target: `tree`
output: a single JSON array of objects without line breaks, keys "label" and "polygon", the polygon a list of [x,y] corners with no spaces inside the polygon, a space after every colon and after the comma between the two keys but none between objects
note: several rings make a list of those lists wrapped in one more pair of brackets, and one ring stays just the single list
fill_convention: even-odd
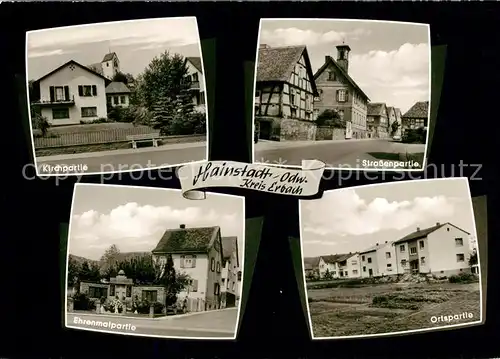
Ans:
[{"label": "tree", "polygon": [[125,84],[126,85],[133,84],[135,80],[134,79],[133,75],[129,73],[118,72],[113,76],[112,81],[117,82],[121,82]]},{"label": "tree", "polygon": [[173,260],[171,255],[168,255],[166,262],[161,270],[161,274],[157,283],[164,286],[166,292],[165,297],[165,305],[168,306],[174,305],[177,301],[177,296],[188,284],[189,277],[183,274],[177,274],[175,270]]},{"label": "tree", "polygon": [[128,259],[120,262],[116,265],[115,273],[122,269],[126,273],[127,277],[133,279],[135,284],[154,284],[158,277],[161,271],[161,267],[153,261],[152,255],[145,255],[147,256],[142,256]]},{"label": "tree", "polygon": [[476,249],[474,249],[470,255],[468,261],[469,266],[472,267],[478,264],[478,254]]},{"label": "tree", "polygon": [[393,121],[395,122],[392,122],[391,127],[391,133],[390,131],[391,136],[394,136],[395,134],[398,130],[400,126],[400,122],[399,124],[397,121]]},{"label": "tree", "polygon": [[42,116],[39,109],[37,105],[31,105],[30,107],[32,128],[39,131],[39,136],[40,134],[43,138],[44,137],[48,134],[49,129],[51,126],[46,117]]},{"label": "tree", "polygon": [[153,107],[151,112],[152,114],[150,123],[153,128],[160,130],[160,135],[164,136],[170,134],[170,128],[173,121],[173,117],[175,113],[174,103],[166,98],[159,98]]},{"label": "tree", "polygon": [[101,276],[100,274],[100,270],[99,266],[95,263],[90,263],[86,261],[84,261],[81,266],[78,278],[79,276],[79,281],[89,281],[96,282],[100,280]]},{"label": "tree", "polygon": [[70,255],[68,262],[67,276],[68,280],[68,285],[72,287],[76,287],[78,290],[79,284],[79,280],[80,266],[78,262],[72,257]]},{"label": "tree", "polygon": [[345,128],[345,123],[340,117],[339,113],[334,110],[328,109],[320,113],[316,119],[315,122],[317,126],[329,126],[337,128]]},{"label": "tree", "polygon": [[113,267],[118,261],[120,255],[120,251],[118,247],[114,244],[112,244],[105,252],[102,256],[100,260],[101,264],[101,270],[103,274],[108,274],[110,267]]},{"label": "tree", "polygon": [[332,275],[328,268],[327,268],[325,272],[324,278],[327,279],[327,280],[332,279]]}]

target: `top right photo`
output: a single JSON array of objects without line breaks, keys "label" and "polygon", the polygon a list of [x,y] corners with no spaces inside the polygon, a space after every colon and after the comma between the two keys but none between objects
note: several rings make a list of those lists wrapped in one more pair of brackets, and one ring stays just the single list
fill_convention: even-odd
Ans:
[{"label": "top right photo", "polygon": [[426,24],[364,20],[308,19],[261,19],[257,49],[254,91],[254,162],[285,167],[301,167],[303,160],[315,159],[324,162],[327,169],[416,171],[425,169],[427,150],[431,92],[430,87],[431,70],[430,27]]}]

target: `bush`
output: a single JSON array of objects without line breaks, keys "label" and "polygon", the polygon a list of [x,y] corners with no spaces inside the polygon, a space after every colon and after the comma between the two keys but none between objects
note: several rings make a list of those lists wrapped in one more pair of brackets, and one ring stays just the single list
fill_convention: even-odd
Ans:
[{"label": "bush", "polygon": [[451,283],[467,283],[474,282],[478,280],[478,278],[475,274],[469,273],[461,273],[457,275],[453,275],[448,278],[448,281]]},{"label": "bush", "polygon": [[158,302],[151,303],[150,301],[144,300],[138,300],[133,302],[132,309],[135,313],[136,310],[139,314],[149,314],[151,304],[153,304],[154,308],[154,314],[162,314],[165,306],[162,303]]},{"label": "bush", "polygon": [[38,113],[32,113],[32,125],[33,129],[35,129],[39,131],[42,137],[46,136],[50,127],[51,126],[46,117],[45,117]]},{"label": "bush", "polygon": [[73,306],[74,310],[94,310],[96,307],[95,302],[86,295],[88,294],[82,293],[76,293],[73,297],[74,303],[73,301]]},{"label": "bush", "polygon": [[427,131],[423,128],[420,128],[416,129],[409,129],[405,131],[401,141],[404,143],[413,143],[424,144],[426,141]]},{"label": "bush", "polygon": [[109,312],[114,313],[116,313],[115,312],[117,308],[118,313],[122,313],[124,309],[124,306],[119,299],[113,299],[113,300],[108,303],[109,304],[104,304],[104,309]]},{"label": "bush", "polygon": [[206,114],[198,112],[195,112],[185,116],[180,115],[173,118],[166,134],[169,135],[181,135],[206,134]]},{"label": "bush", "polygon": [[108,119],[114,122],[120,122],[129,123],[134,122],[135,118],[132,111],[128,108],[124,108],[116,106],[118,107],[116,107],[111,108],[108,112]]}]

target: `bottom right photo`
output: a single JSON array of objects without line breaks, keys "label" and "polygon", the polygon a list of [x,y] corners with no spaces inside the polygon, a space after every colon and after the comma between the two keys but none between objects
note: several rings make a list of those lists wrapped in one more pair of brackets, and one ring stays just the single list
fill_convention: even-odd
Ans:
[{"label": "bottom right photo", "polygon": [[310,328],[313,339],[327,339],[389,335],[453,328],[481,324],[483,316],[480,259],[473,207],[467,178],[446,178],[448,179],[415,180],[372,185],[328,191],[318,200],[300,201],[300,218],[303,271]]}]

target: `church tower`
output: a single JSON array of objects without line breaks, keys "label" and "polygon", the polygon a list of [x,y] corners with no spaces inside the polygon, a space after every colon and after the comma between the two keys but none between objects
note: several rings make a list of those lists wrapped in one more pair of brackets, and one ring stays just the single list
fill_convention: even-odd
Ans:
[{"label": "church tower", "polygon": [[336,46],[337,50],[337,59],[336,61],[341,68],[347,73],[348,73],[349,58],[349,54],[351,50],[349,46],[343,43],[344,44]]},{"label": "church tower", "polygon": [[120,65],[118,57],[115,52],[111,52],[107,54],[106,54],[101,62],[102,72],[103,76],[111,80],[119,71],[120,73]]}]

